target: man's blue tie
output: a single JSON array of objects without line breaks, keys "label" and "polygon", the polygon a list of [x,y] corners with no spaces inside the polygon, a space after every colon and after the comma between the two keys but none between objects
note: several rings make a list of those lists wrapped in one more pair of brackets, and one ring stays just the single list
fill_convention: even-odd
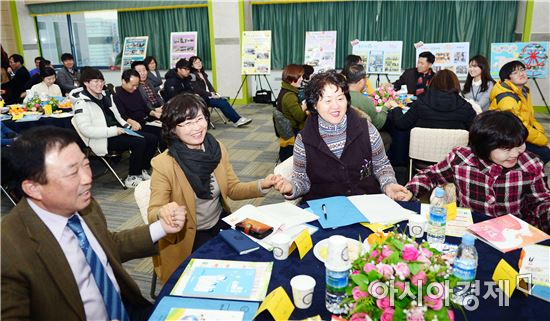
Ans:
[{"label": "man's blue tie", "polygon": [[90,245],[77,215],[73,215],[68,221],[67,226],[73,231],[77,238],[80,246],[85,256],[98,287],[102,295],[110,320],[128,321],[129,319],[126,311],[123,305],[121,298],[98,257]]}]

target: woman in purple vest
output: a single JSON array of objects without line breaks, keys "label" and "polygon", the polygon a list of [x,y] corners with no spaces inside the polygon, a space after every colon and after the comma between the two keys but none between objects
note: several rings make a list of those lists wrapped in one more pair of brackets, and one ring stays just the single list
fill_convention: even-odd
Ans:
[{"label": "woman in purple vest", "polygon": [[384,193],[393,199],[400,200],[405,198],[407,190],[396,182],[395,174],[385,153],[381,137],[375,127],[357,114],[351,109],[349,92],[345,77],[332,70],[314,75],[305,91],[305,100],[311,116],[306,119],[304,129],[297,135],[294,147],[294,162],[292,178],[290,181],[283,179],[274,186],[289,200],[302,196],[304,201],[340,195],[348,196],[352,195]]}]

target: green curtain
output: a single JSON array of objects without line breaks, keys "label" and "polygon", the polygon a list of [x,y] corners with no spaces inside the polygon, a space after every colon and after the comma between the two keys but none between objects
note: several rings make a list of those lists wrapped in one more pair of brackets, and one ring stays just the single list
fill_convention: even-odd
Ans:
[{"label": "green curtain", "polygon": [[491,42],[514,42],[514,31],[517,17],[518,1],[369,1],[331,2],[258,5],[252,6],[253,30],[272,30],[272,69],[283,69],[286,64],[293,63],[302,64],[304,59],[305,32],[337,30],[337,43],[336,68],[342,68],[344,57],[353,52],[349,41],[356,39],[368,41],[403,41],[403,50],[402,69],[415,66],[415,49],[413,44],[419,41],[426,43],[453,42],[470,42],[470,56],[481,54],[489,58]]},{"label": "green curtain", "polygon": [[35,15],[58,13],[79,13],[87,11],[108,10],[127,9],[161,7],[178,6],[186,6],[200,4],[207,5],[207,0],[160,0],[138,1],[118,0],[100,1],[79,0],[75,1],[64,1],[60,2],[56,1],[51,1],[47,3],[40,3],[28,4],[27,7],[30,13]]},{"label": "green curtain", "polygon": [[140,11],[118,12],[118,24],[121,48],[125,37],[140,36],[149,36],[149,41],[147,55],[154,56],[157,60],[159,65],[158,69],[168,69],[170,64],[169,60],[170,50],[170,32],[176,32],[197,31],[197,53],[202,59],[205,69],[211,69],[211,53],[208,20],[208,13],[206,7],[202,8],[184,8],[161,10]]}]

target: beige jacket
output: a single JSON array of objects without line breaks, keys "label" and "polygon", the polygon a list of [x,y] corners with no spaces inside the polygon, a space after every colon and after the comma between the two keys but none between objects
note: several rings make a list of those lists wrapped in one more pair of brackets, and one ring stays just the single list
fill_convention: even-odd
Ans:
[{"label": "beige jacket", "polygon": [[[196,221],[195,194],[183,171],[175,159],[166,151],[152,159],[151,164],[153,169],[151,181],[151,194],[148,212],[149,223],[156,221],[160,207],[172,201],[185,206],[187,210],[185,226],[179,233],[169,235],[159,241],[160,255],[153,258],[155,270],[160,280],[166,282],[172,274],[187,257],[191,254],[196,232]],[[262,196],[257,181],[241,183],[235,173],[229,161],[229,155],[224,145],[220,142],[221,152],[221,158],[220,162],[214,171],[215,176],[220,188],[223,208],[226,212],[231,213],[227,203],[227,198],[234,200],[240,200],[258,197]]]}]

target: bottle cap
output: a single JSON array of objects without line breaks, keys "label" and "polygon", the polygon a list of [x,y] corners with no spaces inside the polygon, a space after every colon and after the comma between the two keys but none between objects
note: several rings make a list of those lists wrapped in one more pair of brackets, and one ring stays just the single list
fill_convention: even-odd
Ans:
[{"label": "bottle cap", "polygon": [[475,241],[475,237],[471,234],[469,233],[465,233],[462,238],[462,243],[466,245],[470,246],[474,245]]},{"label": "bottle cap", "polygon": [[439,187],[438,186],[435,190],[435,196],[439,198],[441,198],[445,196],[445,192],[443,188]]}]

